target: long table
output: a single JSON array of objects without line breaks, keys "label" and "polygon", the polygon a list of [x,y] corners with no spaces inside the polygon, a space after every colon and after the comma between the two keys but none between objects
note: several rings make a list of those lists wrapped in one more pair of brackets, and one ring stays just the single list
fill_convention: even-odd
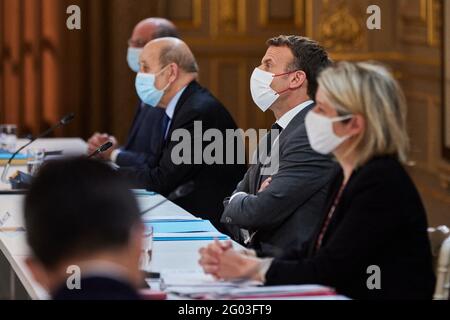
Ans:
[{"label": "long table", "polygon": [[[26,260],[30,255],[30,250],[26,241],[26,232],[0,232],[0,250],[8,265],[6,272],[0,272],[0,284],[7,283],[9,287],[9,299],[24,298],[17,293],[23,288],[27,298],[35,300],[44,300],[49,298],[48,294],[34,279],[26,264]],[[208,245],[212,241],[155,241],[153,245],[152,260],[150,265],[151,271],[156,272],[181,273],[185,275],[197,275],[203,273],[198,263],[200,248]],[[22,227],[24,223],[23,218],[23,207],[24,195],[0,194],[0,227]],[[79,139],[45,139],[38,142],[33,148],[43,148],[49,151],[63,150],[65,156],[78,156],[86,153],[86,143]],[[184,216],[188,218],[194,217],[189,213],[172,202],[168,201],[144,216],[144,219],[155,217]],[[136,195],[140,208],[144,210],[166,199],[158,194]],[[343,298],[339,296],[332,296],[328,297],[317,297],[315,298],[337,300]],[[16,170],[26,171],[25,167],[11,167],[11,174]],[[10,185],[0,184],[0,190],[10,189]],[[236,242],[235,247],[241,248]],[[22,288],[17,288],[18,282]],[[21,144],[27,141],[20,141]]]},{"label": "long table", "polygon": [[[211,241],[178,241],[160,242],[154,242],[151,270],[155,272],[166,272],[172,270],[197,273],[201,271],[198,262],[198,250],[209,243]],[[25,263],[26,259],[30,254],[29,248],[26,242],[26,234],[23,232],[12,232],[0,233],[0,248],[2,253],[10,265],[12,273],[7,276],[16,276],[20,281],[30,298],[36,300],[48,299],[48,294],[33,278],[28,268]],[[7,222],[7,226],[23,226],[23,217],[22,204],[25,196],[20,195],[4,195],[0,197],[0,220],[7,212],[11,215]],[[189,213],[171,202],[167,202],[144,217],[147,218],[154,216],[163,216],[184,215],[191,217]],[[159,202],[165,198],[160,195],[151,195],[153,196],[138,197],[139,206],[143,209],[149,207]],[[14,286],[10,290],[11,299],[15,298],[15,291],[13,279],[9,279],[10,285]]]},{"label": "long table", "polygon": [[[76,138],[59,138],[53,139],[49,139],[41,139],[37,140],[31,145],[29,147],[22,151],[25,155],[29,149],[30,150],[43,149],[48,152],[57,151],[61,151],[63,156],[69,157],[74,156],[80,156],[86,154],[87,150],[87,144],[82,139]],[[27,173],[27,167],[23,165],[24,166],[11,166],[8,176],[10,176],[16,171],[21,171]],[[27,139],[19,139],[17,143],[17,149],[23,146],[30,141]],[[0,179],[0,190],[9,190],[11,185],[3,183]],[[0,165],[0,175],[2,174],[4,167]]]},{"label": "long table", "polygon": [[[17,291],[16,284],[16,277],[30,299],[41,300],[49,298],[48,294],[34,279],[25,262],[31,253],[26,241],[26,234],[22,232],[0,232],[0,250],[10,266],[9,273],[0,275],[4,282],[9,282],[9,298],[15,299]],[[155,272],[178,271],[198,273],[202,271],[198,263],[198,250],[211,242],[209,241],[170,241],[168,242],[154,242],[151,270]],[[23,207],[24,195],[0,195],[0,221],[5,220],[2,227],[23,227]],[[45,139],[37,141],[33,148],[43,148],[49,151],[63,150],[65,155],[77,156],[86,153],[86,143],[79,139]],[[194,217],[189,213],[173,203],[168,201],[143,217],[145,219],[155,216],[179,216]],[[154,195],[136,196],[141,209],[148,208],[164,199],[161,195]],[[25,167],[11,167],[11,174],[16,170],[25,170]],[[9,185],[1,184],[0,189],[8,189]],[[23,144],[27,142],[23,140],[18,143]],[[0,166],[0,171],[4,169]]]}]

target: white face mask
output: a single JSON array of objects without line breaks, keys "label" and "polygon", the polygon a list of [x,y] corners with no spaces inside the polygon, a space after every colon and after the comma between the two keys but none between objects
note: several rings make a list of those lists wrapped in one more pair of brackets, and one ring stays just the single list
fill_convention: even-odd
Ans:
[{"label": "white face mask", "polygon": [[279,94],[270,87],[271,84],[275,76],[275,74],[264,71],[256,67],[251,77],[251,81],[250,85],[252,97],[256,105],[264,112],[268,110],[279,97]]},{"label": "white face mask", "polygon": [[331,153],[338,148],[341,144],[347,140],[351,136],[338,137],[334,132],[333,123],[342,121],[347,120],[353,118],[353,115],[349,115],[341,117],[331,118],[321,115],[311,110],[305,118],[305,124],[309,140],[312,148],[317,152],[321,154],[326,155]]}]

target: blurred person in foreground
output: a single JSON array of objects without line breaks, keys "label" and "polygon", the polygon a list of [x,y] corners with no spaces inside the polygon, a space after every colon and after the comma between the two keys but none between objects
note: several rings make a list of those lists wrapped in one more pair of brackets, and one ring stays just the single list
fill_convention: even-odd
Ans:
[{"label": "blurred person in foreground", "polygon": [[[36,280],[48,291],[54,300],[139,300],[137,291],[143,280],[139,266],[144,230],[135,198],[125,182],[107,165],[96,161],[84,159],[72,159],[47,163],[43,167],[34,181],[25,201],[25,223],[28,243],[32,254],[27,263]],[[78,280],[80,286],[74,288]],[[80,279],[76,279],[78,271]]]}]

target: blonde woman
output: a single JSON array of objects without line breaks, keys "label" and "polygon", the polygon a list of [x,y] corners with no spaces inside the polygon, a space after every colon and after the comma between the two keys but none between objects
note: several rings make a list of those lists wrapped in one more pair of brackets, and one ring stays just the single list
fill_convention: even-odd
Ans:
[{"label": "blonde woman", "polygon": [[[434,287],[434,278],[430,248],[427,232],[427,222],[425,210],[417,190],[404,168],[407,158],[409,144],[406,127],[406,107],[404,95],[390,73],[383,67],[369,63],[355,63],[341,62],[325,70],[319,78],[319,88],[316,99],[317,105],[307,116],[306,123],[309,139],[314,150],[323,154],[333,153],[339,165],[330,190],[322,221],[310,241],[299,251],[297,247],[277,258],[259,258],[255,252],[238,252],[232,249],[230,243],[215,243],[200,250],[201,257],[200,262],[205,272],[225,280],[249,278],[261,281],[268,285],[307,284],[321,284],[335,288],[339,293],[358,299],[431,299]],[[378,279],[369,279],[375,270],[380,272]]]}]

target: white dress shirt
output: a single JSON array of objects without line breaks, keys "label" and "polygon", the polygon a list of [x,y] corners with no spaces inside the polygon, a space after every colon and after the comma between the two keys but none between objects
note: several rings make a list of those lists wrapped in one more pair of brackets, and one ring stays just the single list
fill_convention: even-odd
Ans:
[{"label": "white dress shirt", "polygon": [[[276,124],[278,124],[283,130],[287,128],[291,121],[302,111],[307,107],[314,103],[311,99],[302,103],[296,107],[292,109],[286,113],[279,119],[277,120]],[[230,199],[230,203],[236,196],[241,195],[247,195],[247,193],[243,192],[237,192],[239,193],[235,193]],[[275,139],[274,144],[278,142],[279,136]]]},{"label": "white dress shirt", "polygon": [[[167,138],[167,135],[169,131],[177,104],[178,104],[179,100],[187,87],[187,86],[183,88],[170,100],[170,101],[165,111],[166,115],[168,116],[170,120],[167,127],[165,134],[165,138]],[[116,163],[119,155],[121,151],[121,149],[115,149],[111,154],[110,160],[114,163]],[[145,107],[149,107],[150,109],[150,106],[143,106]]]}]

